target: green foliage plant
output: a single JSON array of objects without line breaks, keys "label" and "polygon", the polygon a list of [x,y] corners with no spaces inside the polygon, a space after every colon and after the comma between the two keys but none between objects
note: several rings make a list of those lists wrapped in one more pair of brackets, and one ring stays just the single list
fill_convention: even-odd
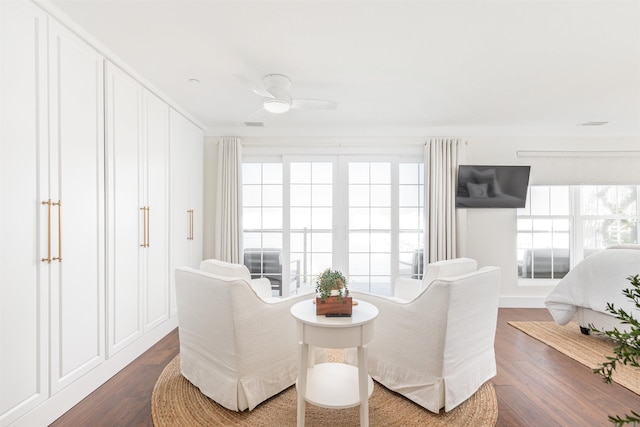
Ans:
[{"label": "green foliage plant", "polygon": [[339,271],[328,268],[315,278],[316,286],[316,293],[320,295],[323,302],[332,294],[332,290],[338,290],[338,300],[342,299],[343,295],[348,295],[347,278]]},{"label": "green foliage plant", "polygon": [[[630,366],[636,367],[640,367],[640,320],[635,318],[632,313],[628,313],[623,309],[620,308],[616,309],[613,304],[607,302],[607,312],[613,315],[624,324],[630,325],[630,330],[627,332],[622,332],[615,328],[610,331],[600,331],[590,326],[594,331],[605,335],[611,338],[615,341],[614,353],[615,357],[607,357],[607,361],[601,364],[600,368],[593,369],[593,372],[602,375],[605,382],[611,384],[613,372],[615,371],[619,363]],[[627,277],[633,287],[623,290],[623,294],[629,299],[634,302],[636,308],[640,311],[640,275],[636,275]],[[640,425],[640,414],[632,410],[630,414],[626,414],[622,417],[618,416],[609,416],[609,421],[613,423],[616,427],[627,425]]]}]

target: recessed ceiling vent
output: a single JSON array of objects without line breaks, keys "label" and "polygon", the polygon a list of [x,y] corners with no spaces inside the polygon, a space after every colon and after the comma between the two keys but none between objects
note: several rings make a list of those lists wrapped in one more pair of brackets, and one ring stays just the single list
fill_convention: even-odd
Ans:
[{"label": "recessed ceiling vent", "polygon": [[587,122],[579,123],[578,126],[601,126],[605,125],[609,123],[608,121],[585,121]]},{"label": "recessed ceiling vent", "polygon": [[262,122],[244,122],[245,126],[250,127],[264,127],[264,123]]}]

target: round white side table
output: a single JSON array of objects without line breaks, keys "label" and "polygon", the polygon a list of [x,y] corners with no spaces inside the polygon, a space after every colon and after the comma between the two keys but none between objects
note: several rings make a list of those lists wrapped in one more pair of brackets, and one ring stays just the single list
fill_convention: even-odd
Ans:
[{"label": "round white side table", "polygon": [[[360,426],[368,426],[368,400],[373,391],[373,382],[368,374],[367,363],[367,344],[374,336],[373,320],[378,316],[378,309],[370,303],[359,301],[353,308],[351,317],[327,317],[323,315],[316,315],[314,300],[306,300],[293,305],[290,310],[298,325],[298,334],[301,347],[300,368],[297,384],[298,399],[297,404],[297,426],[302,427],[305,421],[305,401],[320,407],[335,408],[345,408],[360,405]],[[344,348],[357,347],[358,359],[358,367],[342,363],[323,363],[315,365],[310,360],[310,346],[329,348]]]}]

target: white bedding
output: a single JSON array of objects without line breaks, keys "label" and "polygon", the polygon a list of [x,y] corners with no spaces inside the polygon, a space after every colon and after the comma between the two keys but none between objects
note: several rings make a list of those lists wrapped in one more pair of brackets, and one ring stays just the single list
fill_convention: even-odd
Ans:
[{"label": "white bedding", "polygon": [[613,303],[616,308],[622,308],[632,313],[636,318],[640,317],[640,313],[632,302],[622,294],[622,290],[630,287],[629,276],[640,274],[640,246],[635,245],[622,248],[610,248],[596,253],[586,258],[572,269],[558,284],[545,300],[545,304],[555,321],[561,325],[567,324],[575,315],[578,307],[583,307],[602,313],[609,314],[606,310],[607,303]]}]

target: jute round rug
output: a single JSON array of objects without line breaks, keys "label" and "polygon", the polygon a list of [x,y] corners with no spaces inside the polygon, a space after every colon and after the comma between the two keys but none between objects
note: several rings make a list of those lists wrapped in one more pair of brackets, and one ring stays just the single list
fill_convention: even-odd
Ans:
[{"label": "jute round rug", "polygon": [[[267,400],[251,411],[235,412],[222,407],[204,395],[180,374],[179,354],[167,366],[161,374],[154,388],[152,396],[152,414],[154,425],[158,427],[229,426],[295,426],[297,397],[295,386],[289,388]],[[453,410],[447,413],[434,414],[375,382],[374,391],[369,401],[369,420],[371,426],[432,426],[451,427],[464,426],[475,427],[494,426],[498,417],[497,402],[494,388],[490,383],[486,383],[468,400]],[[307,403],[305,423],[308,426],[359,426],[359,407],[338,410],[320,408]]]}]

